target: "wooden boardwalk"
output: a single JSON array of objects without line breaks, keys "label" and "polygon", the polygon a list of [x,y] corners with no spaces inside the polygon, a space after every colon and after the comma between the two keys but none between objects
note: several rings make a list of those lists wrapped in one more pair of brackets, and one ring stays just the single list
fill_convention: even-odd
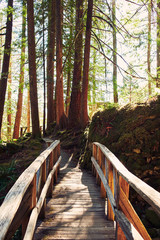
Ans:
[{"label": "wooden boardwalk", "polygon": [[82,172],[73,160],[71,155],[68,159],[67,153],[62,152],[62,162],[60,172],[58,179],[58,184],[54,187],[53,191],[53,195],[52,199],[47,199],[46,218],[42,221],[39,220],[37,224],[37,228],[34,236],[34,240],[39,240],[46,239],[44,240],[59,239],[95,239],[99,240],[103,239],[110,240],[116,239],[115,238],[114,222],[108,221],[105,215],[105,200],[100,197],[100,192],[99,187],[95,184],[95,179],[90,173],[83,171]]}]

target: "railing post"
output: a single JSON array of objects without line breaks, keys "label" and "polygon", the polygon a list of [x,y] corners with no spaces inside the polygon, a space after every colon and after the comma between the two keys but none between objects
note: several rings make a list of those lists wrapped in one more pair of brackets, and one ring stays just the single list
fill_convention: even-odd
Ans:
[{"label": "railing post", "polygon": [[[52,197],[52,193],[53,187],[54,182],[53,177],[52,177],[50,185],[48,189],[48,195],[47,193],[48,197]],[[53,151],[52,151],[49,156],[49,173],[52,169],[53,167]]]},{"label": "railing post", "polygon": [[[114,197],[114,189],[113,174],[113,167],[109,160],[107,161],[108,167],[108,184],[112,192],[112,193]],[[109,199],[108,201],[107,208],[107,212],[108,220],[110,220],[114,221],[114,215]]]},{"label": "railing post", "polygon": [[[92,154],[95,159],[96,159],[96,146],[93,142],[92,150],[93,148],[93,153]],[[96,171],[92,162],[92,172],[93,176],[96,176]]]},{"label": "railing post", "polygon": [[[104,176],[106,176],[105,161],[105,159],[104,154],[103,156],[101,149],[100,151],[101,165],[102,173],[103,171]],[[101,180],[101,197],[106,198],[106,191],[102,182]]]},{"label": "railing post", "polygon": [[[57,147],[57,161],[60,156],[60,142]],[[60,163],[57,169],[57,174],[59,174],[60,168]]]},{"label": "railing post", "polygon": [[[54,164],[57,162],[58,158],[58,150],[57,146],[54,150]],[[57,183],[57,178],[58,172],[56,168],[54,175],[54,182]]]},{"label": "railing post", "polygon": [[[120,175],[118,180],[120,181],[118,181],[119,185],[118,187],[120,191],[120,188],[123,190],[127,198],[129,198],[129,185]],[[116,236],[117,240],[126,240],[125,234],[124,233],[118,223],[117,222],[116,231]],[[120,200],[118,196],[117,203],[117,208],[121,208],[119,206],[119,200]]]},{"label": "railing post", "polygon": [[[41,185],[41,189],[42,191],[44,184],[45,186],[46,179],[46,159],[42,165],[42,172]],[[45,214],[46,202],[46,197],[43,204],[43,205],[41,209],[40,216],[39,214],[40,218],[45,218]]]},{"label": "railing post", "polygon": [[[97,153],[96,160],[98,164],[100,167],[101,169],[101,156],[100,151],[101,151],[99,147],[97,147]],[[96,183],[100,186],[101,185],[101,181],[99,176],[97,172],[96,175]]]},{"label": "railing post", "polygon": [[[30,209],[33,209],[36,205],[37,201],[36,192],[37,192],[36,185],[36,173],[31,184],[32,186],[31,192],[30,205]],[[26,231],[27,226],[29,221],[29,214],[28,214],[24,216],[22,220],[22,237],[23,237]]]}]

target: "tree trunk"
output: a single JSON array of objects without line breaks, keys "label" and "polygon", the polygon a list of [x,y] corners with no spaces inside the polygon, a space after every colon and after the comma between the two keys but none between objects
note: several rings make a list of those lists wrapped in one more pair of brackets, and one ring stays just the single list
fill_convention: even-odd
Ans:
[{"label": "tree trunk", "polygon": [[46,129],[45,127],[46,123],[45,125],[46,117],[46,78],[45,74],[46,76],[45,65],[45,18],[44,13],[45,15],[44,8],[45,10],[44,5],[44,0],[42,2],[42,9],[43,7],[42,11],[43,27],[43,31],[42,35],[43,41],[43,81],[44,93],[43,98],[44,96],[44,102],[43,106],[44,104],[43,113],[43,136],[47,135],[46,134]]},{"label": "tree trunk", "polygon": [[82,72],[82,60],[83,40],[83,1],[81,0],[77,0],[76,3],[76,34],[75,49],[74,64],[73,79],[72,86],[71,99],[69,111],[69,118],[68,116],[69,124],[70,129],[80,125],[80,120],[81,100],[81,92]]},{"label": "tree trunk", "polygon": [[34,22],[34,15],[33,4],[33,0],[27,0],[27,11],[28,29],[28,47],[29,65],[29,73],[30,91],[31,110],[32,124],[32,136],[33,138],[38,137],[42,136],[41,135],[39,123],[38,103],[37,88],[36,68],[36,62],[35,43]]},{"label": "tree trunk", "polygon": [[2,121],[3,113],[4,109],[5,97],[7,85],[8,74],[9,68],[10,57],[11,49],[12,30],[12,14],[13,4],[13,0],[8,0],[7,17],[6,30],[6,34],[4,50],[3,64],[2,69],[0,84],[0,131],[1,133]]},{"label": "tree trunk", "polygon": [[8,82],[8,94],[7,109],[7,140],[10,141],[11,139],[11,135],[12,121],[12,117],[11,110],[12,112],[11,103],[12,103],[11,100],[11,94],[12,96],[11,87],[12,82],[11,73],[11,65],[12,67],[11,60],[9,66]]},{"label": "tree trunk", "polygon": [[[71,87],[71,78],[72,64],[71,60],[72,56],[72,51],[70,47],[69,49],[67,64],[67,88],[65,104],[66,107],[65,110],[67,118],[69,114],[70,101]],[[74,21],[73,17],[74,13],[74,7],[73,9],[74,1],[72,0],[70,0],[70,18],[69,20],[71,24],[70,27],[69,46],[70,45],[71,47],[72,42],[74,41],[73,36],[73,27]]]},{"label": "tree trunk", "polygon": [[147,62],[148,78],[148,95],[150,96],[152,94],[151,85],[151,58],[150,60],[151,52],[151,0],[149,0],[148,5],[148,41],[147,56]]},{"label": "tree trunk", "polygon": [[81,107],[81,124],[82,128],[85,128],[88,123],[89,120],[88,115],[87,103],[88,91],[88,83],[89,69],[90,51],[90,42],[91,36],[92,18],[93,0],[88,0],[88,7],[87,16],[86,33],[85,43],[84,58],[83,73],[82,90]]},{"label": "tree trunk", "polygon": [[28,88],[27,99],[27,132],[30,132],[30,92]]},{"label": "tree trunk", "polygon": [[[69,68],[67,72],[67,87],[66,98],[65,105],[66,103],[66,108],[65,113],[66,111],[66,115],[67,117],[69,113],[70,99],[70,93],[71,79],[71,69]],[[72,59],[70,57],[69,55],[69,59]]]},{"label": "tree trunk", "polygon": [[117,47],[116,30],[116,0],[112,0],[112,14],[113,30],[113,93],[114,103],[118,103],[118,99],[117,82]]},{"label": "tree trunk", "polygon": [[20,71],[19,88],[18,97],[17,108],[15,120],[13,136],[13,139],[18,139],[19,135],[20,126],[22,111],[23,96],[24,80],[24,74],[25,58],[25,54],[26,36],[26,32],[25,34],[26,28],[26,0],[23,0],[22,18],[22,33],[21,50],[21,54]]},{"label": "tree trunk", "polygon": [[[0,73],[2,69],[2,35],[0,35]],[[3,18],[2,13],[0,13],[0,26],[2,26],[2,20]]]},{"label": "tree trunk", "polygon": [[94,105],[96,102],[96,52],[94,48],[93,59],[93,80],[92,78],[93,86],[92,93],[93,97],[92,101]]},{"label": "tree trunk", "polygon": [[62,128],[66,127],[66,116],[64,111],[64,107],[63,90],[63,82],[62,63],[62,27],[61,23],[62,19],[62,11],[61,0],[56,0],[56,62],[57,60],[56,69],[57,78],[56,83],[56,121],[57,127]]},{"label": "tree trunk", "polygon": [[156,87],[160,88],[160,1],[158,0],[157,1],[157,78]]},{"label": "tree trunk", "polygon": [[49,130],[51,125],[55,119],[55,111],[53,101],[54,82],[54,61],[55,43],[55,26],[56,22],[55,15],[55,0],[49,0],[49,13],[48,22],[49,26],[48,27],[48,43],[47,62],[47,129]]}]

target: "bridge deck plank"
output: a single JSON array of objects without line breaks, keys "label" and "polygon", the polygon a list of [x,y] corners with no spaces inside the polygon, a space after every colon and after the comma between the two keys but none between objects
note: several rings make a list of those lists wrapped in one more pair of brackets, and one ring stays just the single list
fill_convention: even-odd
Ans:
[{"label": "bridge deck plank", "polygon": [[37,228],[34,236],[34,240],[67,239],[95,239],[99,240],[103,239],[110,240],[115,240],[115,234],[114,223],[107,220],[105,213],[105,200],[100,197],[100,191],[99,187],[95,184],[95,180],[90,173],[80,170],[74,161],[72,161],[70,157],[67,164],[66,157],[62,158],[62,165],[60,173],[58,180],[58,184],[54,188],[52,198],[47,200],[46,217],[43,221],[39,220],[37,224]]}]

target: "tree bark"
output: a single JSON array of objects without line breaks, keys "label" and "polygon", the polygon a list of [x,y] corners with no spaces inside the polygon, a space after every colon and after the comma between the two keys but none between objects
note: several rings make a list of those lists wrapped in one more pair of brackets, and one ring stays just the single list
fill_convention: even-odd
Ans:
[{"label": "tree bark", "polygon": [[158,0],[157,1],[157,78],[156,87],[160,88],[160,1]]},{"label": "tree bark", "polygon": [[54,120],[55,122],[55,112],[53,100],[54,82],[54,62],[55,44],[55,27],[56,23],[55,14],[55,0],[49,0],[49,10],[48,25],[49,23],[48,30],[48,43],[47,62],[47,129],[49,130]]},{"label": "tree bark", "polygon": [[[2,69],[2,35],[0,35],[0,73]],[[2,13],[0,13],[0,24],[2,27],[2,22],[3,16],[2,18]]]},{"label": "tree bark", "polygon": [[113,93],[114,103],[118,103],[118,99],[117,82],[117,45],[116,28],[116,0],[112,0],[112,14],[113,30]]},{"label": "tree bark", "polygon": [[80,123],[80,119],[81,101],[81,92],[82,72],[82,60],[83,40],[83,0],[77,0],[76,3],[76,35],[75,48],[74,65],[73,78],[72,85],[71,100],[70,104],[68,120],[69,120],[69,128],[79,127]]},{"label": "tree bark", "polygon": [[[0,85],[0,132],[1,132],[2,122],[3,115],[4,109],[5,97],[6,93],[7,83],[9,67],[10,58],[11,48],[12,30],[12,18],[13,0],[8,0],[7,17],[6,30],[6,34],[4,50],[3,63],[1,76]],[[0,138],[1,136],[1,134],[0,133]]]},{"label": "tree bark", "polygon": [[27,132],[30,132],[30,92],[28,88],[27,97]]},{"label": "tree bark", "polygon": [[62,11],[61,0],[56,0],[56,62],[57,60],[56,69],[57,78],[56,83],[56,121],[57,127],[62,128],[66,127],[66,116],[64,111],[64,107],[63,90],[63,81],[62,62],[62,24],[61,26],[62,18]]},{"label": "tree bark", "polygon": [[46,123],[46,78],[45,63],[45,12],[44,1],[42,1],[42,9],[43,7],[42,11],[43,27],[42,37],[43,39],[43,91],[44,89],[43,96],[44,101],[43,106],[44,106],[43,111],[43,136],[47,135],[46,134],[46,127],[45,129]]},{"label": "tree bark", "polygon": [[24,80],[24,73],[25,59],[25,55],[26,37],[26,32],[25,34],[26,28],[26,0],[23,0],[22,17],[22,33],[21,50],[21,54],[20,71],[19,88],[18,97],[17,108],[15,120],[13,136],[13,139],[18,139],[19,135],[20,126],[22,111],[23,96]]},{"label": "tree bark", "polygon": [[12,112],[11,114],[12,110],[11,103],[12,103],[11,98],[12,93],[11,90],[12,79],[11,74],[11,65],[12,67],[11,60],[9,66],[8,82],[8,94],[7,109],[7,140],[9,141],[11,140],[11,136],[12,120]]},{"label": "tree bark", "polygon": [[[66,93],[65,108],[66,115],[68,118],[69,112],[70,102],[71,96],[70,98],[71,92],[71,79],[72,65],[73,67],[72,62],[72,51],[70,47],[69,48],[69,50],[67,62],[67,89]],[[69,8],[70,12],[70,18],[69,20],[71,24],[70,27],[70,34],[68,43],[69,41],[69,46],[71,46],[73,41],[74,41],[73,31],[74,19],[73,20],[74,14],[74,1],[72,0],[70,0],[70,4]]]},{"label": "tree bark", "polygon": [[148,41],[147,56],[147,62],[148,78],[148,95],[150,96],[152,94],[151,83],[151,58],[150,60],[151,54],[151,0],[149,0],[148,5]]},{"label": "tree bark", "polygon": [[41,135],[39,123],[38,103],[37,88],[36,66],[36,62],[35,43],[34,22],[34,15],[33,0],[27,0],[27,11],[28,29],[28,47],[29,65],[29,74],[30,92],[31,111],[32,123],[32,136],[33,138],[40,137]]},{"label": "tree bark", "polygon": [[82,89],[81,106],[81,124],[82,128],[85,128],[87,125],[89,120],[88,113],[87,105],[88,89],[88,83],[89,69],[90,51],[90,43],[91,35],[92,19],[93,1],[94,0],[88,0],[88,7],[87,16],[86,33],[85,43],[84,58],[83,72]]}]

